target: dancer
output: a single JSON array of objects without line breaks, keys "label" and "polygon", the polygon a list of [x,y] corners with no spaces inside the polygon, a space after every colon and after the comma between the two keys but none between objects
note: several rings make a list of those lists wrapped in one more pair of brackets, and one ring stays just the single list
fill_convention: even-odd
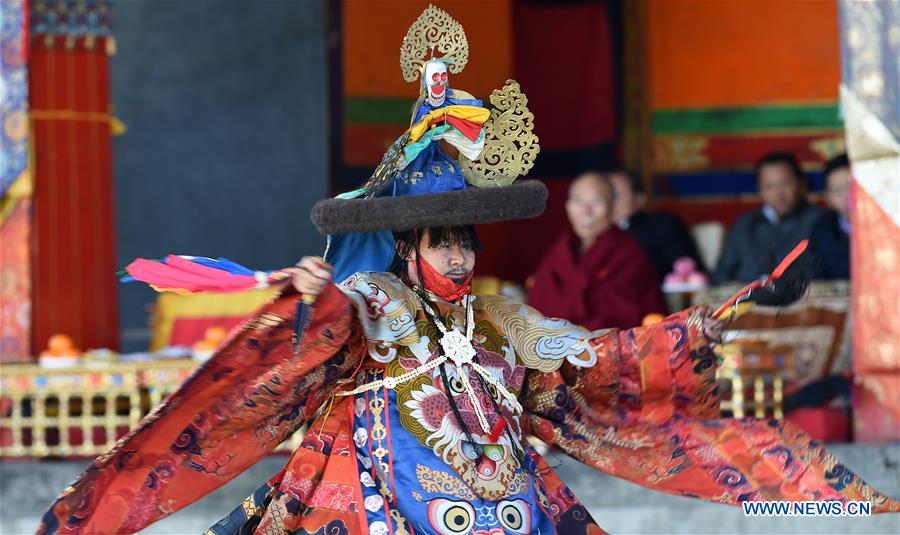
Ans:
[{"label": "dancer", "polygon": [[[874,491],[799,430],[782,422],[719,420],[711,345],[721,332],[721,320],[755,302],[787,302],[798,294],[781,268],[766,281],[750,285],[723,308],[712,313],[702,306],[680,312],[655,325],[628,330],[606,329],[590,331],[566,321],[547,318],[519,302],[500,296],[472,296],[469,286],[479,246],[474,224],[536,216],[543,210],[547,193],[541,182],[513,181],[529,167],[537,151],[524,95],[513,82],[492,96],[493,109],[483,125],[484,148],[430,174],[404,177],[404,170],[422,154],[406,155],[414,135],[392,147],[373,179],[353,195],[322,201],[313,210],[313,220],[324,234],[391,232],[392,262],[373,271],[359,271],[335,286],[328,261],[305,257],[297,267],[270,273],[247,272],[222,260],[170,257],[165,263],[135,262],[127,272],[161,289],[226,290],[253,283],[283,284],[283,291],[233,334],[197,372],[65,490],[44,517],[39,533],[132,533],[208,494],[246,469],[307,423],[304,439],[282,469],[208,533],[394,534],[603,533],[596,523],[525,437],[532,434],[592,467],[654,489],[729,504],[750,500],[868,500],[877,511],[897,510],[900,504]],[[419,54],[440,53],[450,72],[461,70],[468,55],[462,28],[443,11],[430,6],[411,28],[403,47],[404,71],[415,72]],[[428,169],[446,161],[436,147],[419,161]],[[442,126],[464,133],[447,115],[435,114],[433,131]],[[350,255],[354,251],[338,247],[326,259]]]}]

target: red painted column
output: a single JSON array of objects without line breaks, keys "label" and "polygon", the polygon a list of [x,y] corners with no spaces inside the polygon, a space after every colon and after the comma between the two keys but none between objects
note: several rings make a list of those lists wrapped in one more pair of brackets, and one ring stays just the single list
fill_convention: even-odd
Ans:
[{"label": "red painted column", "polygon": [[106,347],[116,349],[119,343],[116,286],[115,231],[109,75],[109,64],[105,37],[68,37],[36,35],[32,41],[29,88],[34,144],[33,270],[33,350],[38,354],[53,333],[69,334],[81,349]]}]

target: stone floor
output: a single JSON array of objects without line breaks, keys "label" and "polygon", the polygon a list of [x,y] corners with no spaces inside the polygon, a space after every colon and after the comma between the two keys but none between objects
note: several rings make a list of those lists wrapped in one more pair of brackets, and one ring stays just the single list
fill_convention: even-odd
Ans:
[{"label": "stone floor", "polygon": [[[867,518],[749,518],[744,516],[741,509],[658,493],[598,473],[565,456],[551,455],[549,460],[602,527],[613,534],[800,534],[900,534],[900,514],[880,515]],[[84,462],[0,462],[0,535],[32,534],[43,512],[55,495],[73,479],[84,466]],[[265,459],[227,485],[198,502],[148,528],[142,533],[170,535],[200,533],[229,511],[266,479],[280,469],[286,457],[274,456]],[[887,446],[833,445],[830,449],[872,485],[895,498],[900,498],[900,444]]]}]

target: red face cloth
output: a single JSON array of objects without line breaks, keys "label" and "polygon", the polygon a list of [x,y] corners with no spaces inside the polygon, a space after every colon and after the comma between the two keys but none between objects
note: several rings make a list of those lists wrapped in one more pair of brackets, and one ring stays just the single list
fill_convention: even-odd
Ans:
[{"label": "red face cloth", "polygon": [[[421,271],[420,275],[421,281],[425,288],[446,301],[453,302],[470,293],[471,289],[472,271],[468,274],[464,281],[458,284],[451,279],[437,272],[428,262],[424,260],[419,262]],[[414,260],[410,259],[409,266],[414,270],[416,265]]]}]

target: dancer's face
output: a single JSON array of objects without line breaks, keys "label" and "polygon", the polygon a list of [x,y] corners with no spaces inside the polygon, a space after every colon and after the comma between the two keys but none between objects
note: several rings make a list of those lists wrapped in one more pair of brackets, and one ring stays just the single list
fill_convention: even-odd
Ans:
[{"label": "dancer's face", "polygon": [[[426,228],[421,235],[419,245],[422,260],[426,262],[434,269],[441,274],[457,283],[462,283],[474,269],[476,256],[473,250],[458,245],[440,244],[434,248],[429,245],[429,232]],[[412,261],[408,274],[410,280],[415,284],[419,283],[415,268],[415,262]],[[415,250],[412,257],[415,261]]]}]

